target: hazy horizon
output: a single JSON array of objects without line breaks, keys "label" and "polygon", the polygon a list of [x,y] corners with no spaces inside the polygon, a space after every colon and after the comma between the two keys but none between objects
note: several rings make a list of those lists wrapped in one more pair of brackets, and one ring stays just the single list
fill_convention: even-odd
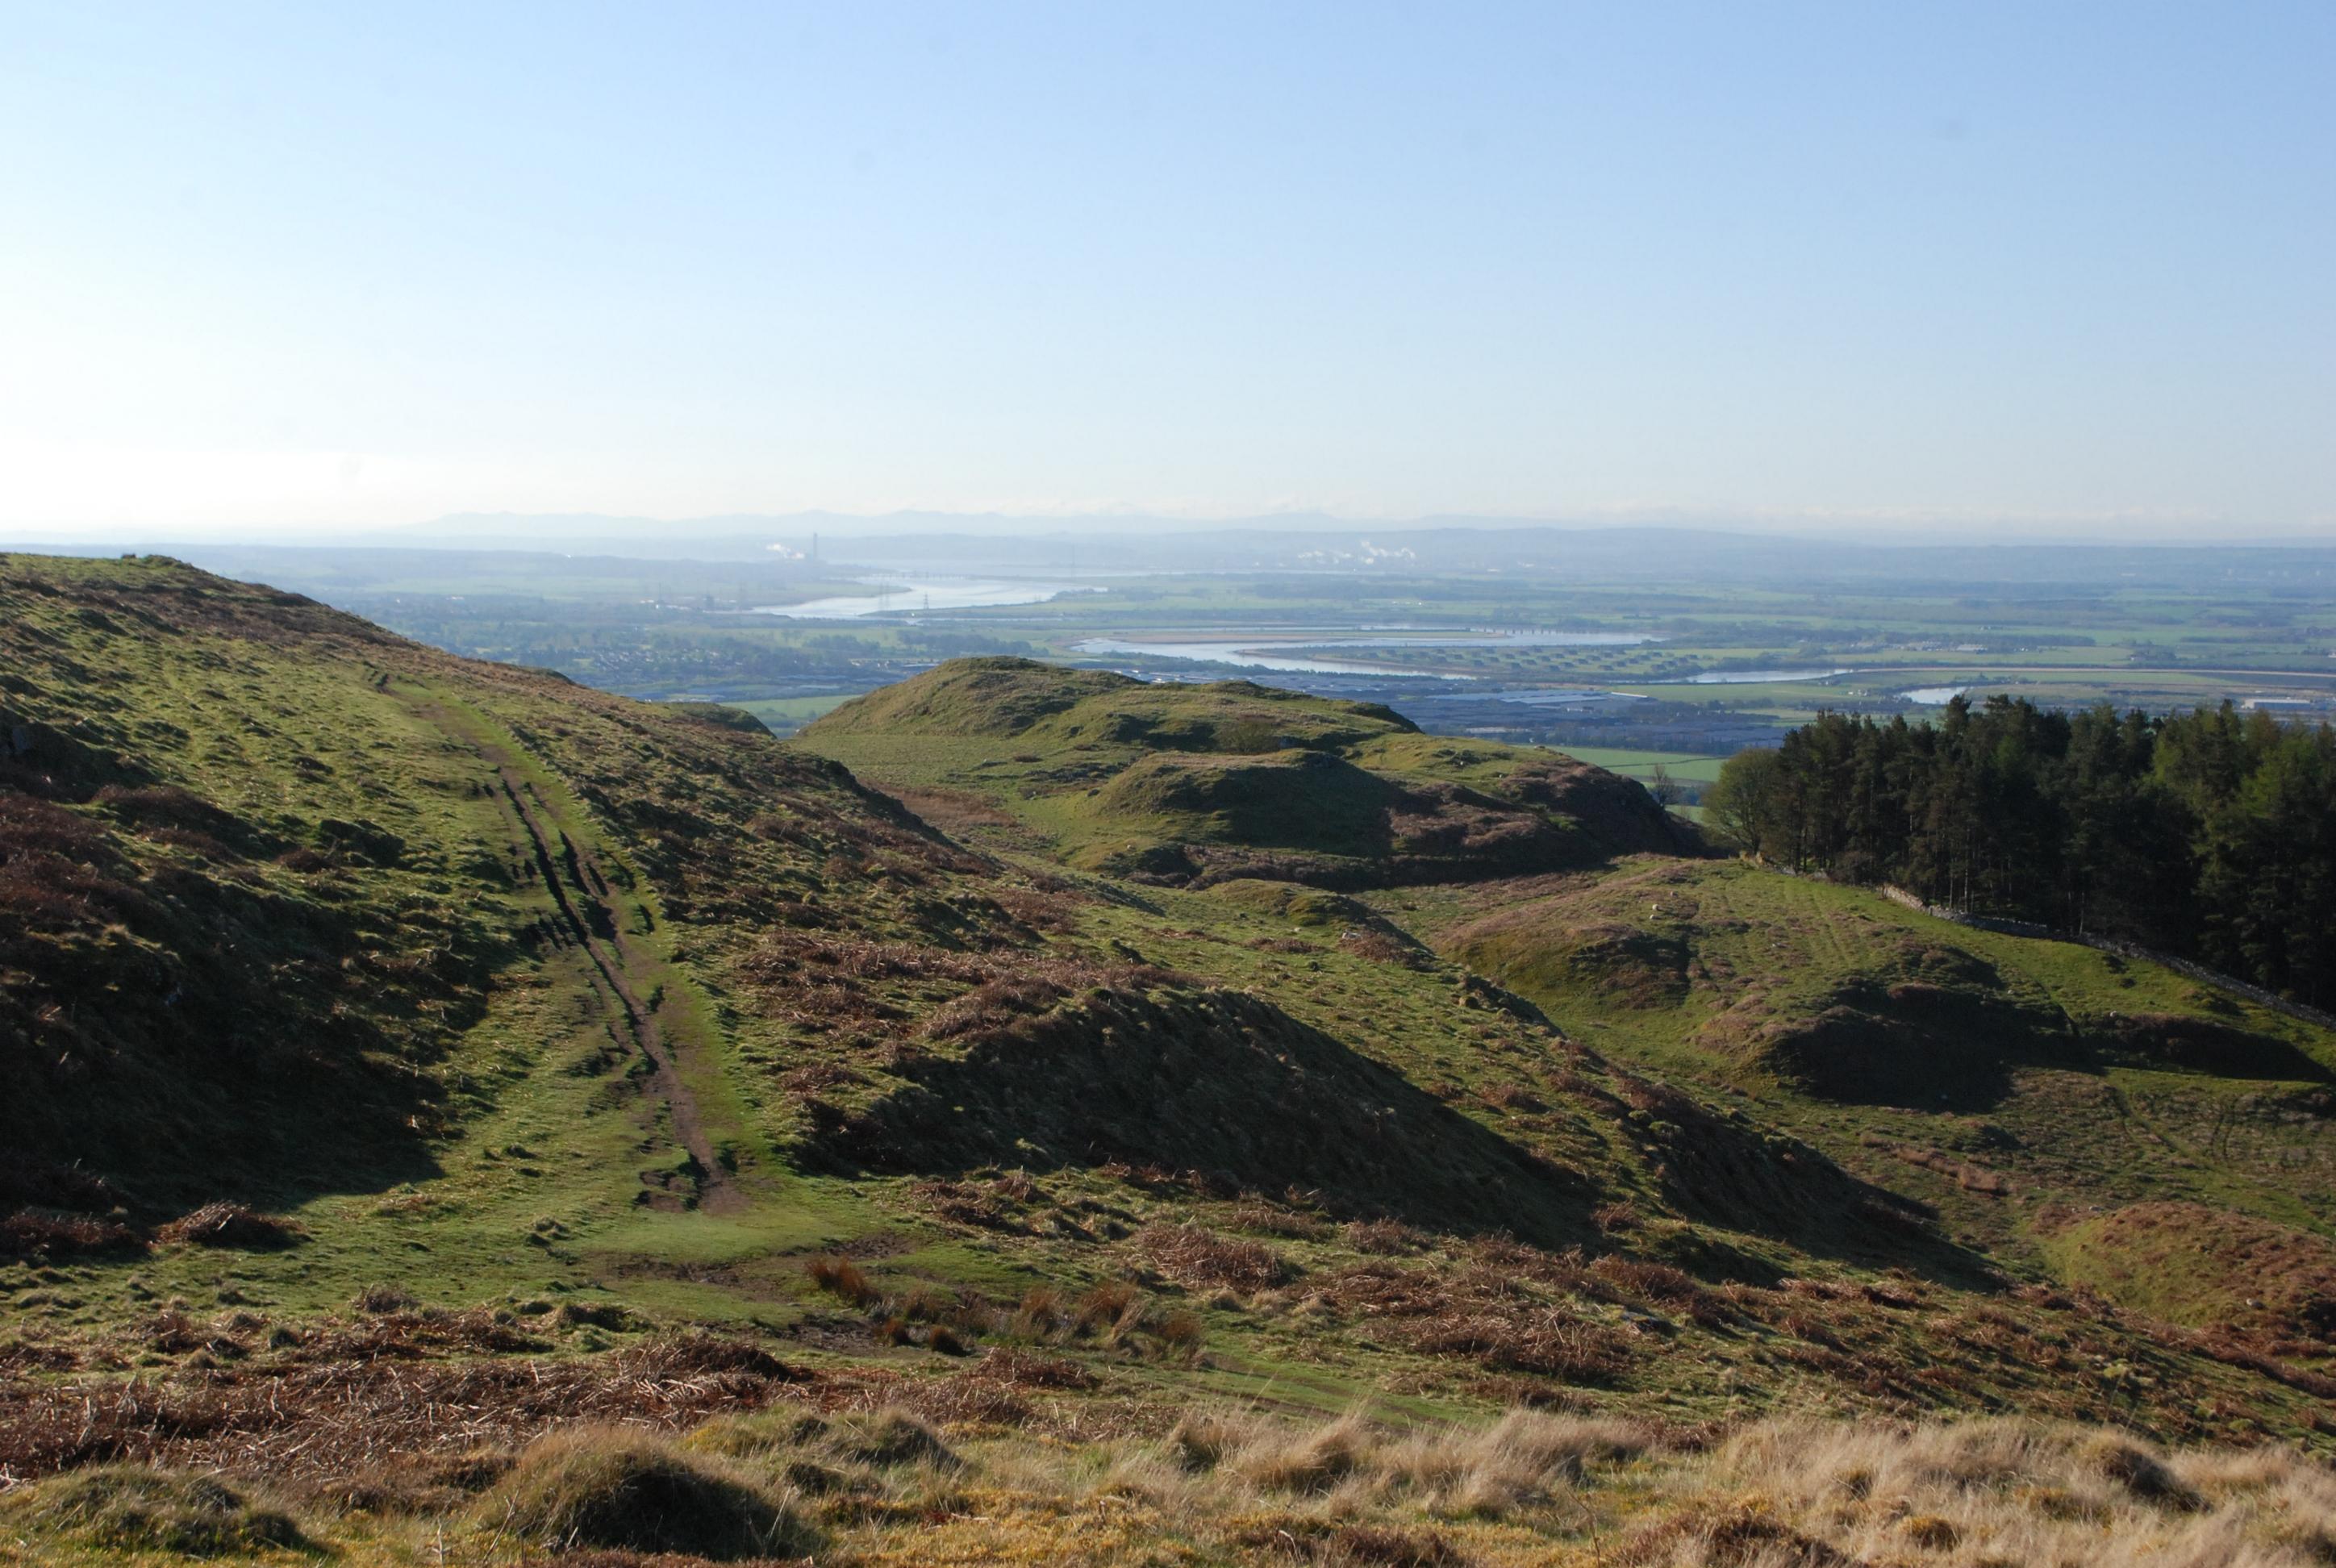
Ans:
[{"label": "hazy horizon", "polygon": [[1362,530],[1459,514],[1518,525],[1690,527],[1838,539],[2336,540],[2336,209],[2322,199],[2336,142],[2336,12],[2323,5],[1967,7],[1931,14],[1844,7],[1113,8],[694,5],[673,10],[407,7],[392,14],[131,5],[12,10],[0,116],[16,160],[0,258],[0,539],[336,541],[469,514],[608,514],[652,529],[736,516],[940,514],[1195,528],[1319,512]]},{"label": "hazy horizon", "polygon": [[1309,511],[1222,517],[1180,517],[1134,512],[954,512],[904,509],[890,512],[856,514],[821,510],[664,518],[584,512],[462,512],[387,526],[185,527],[175,529],[0,530],[0,550],[53,549],[76,553],[131,550],[336,549],[611,554],[635,559],[706,560],[706,547],[725,545],[715,556],[734,560],[742,542],[764,541],[773,550],[827,541],[839,565],[847,563],[850,545],[956,540],[978,548],[1066,541],[1124,544],[1158,537],[1348,540],[1392,541],[1440,533],[1541,533],[1729,538],[1779,547],[2075,547],[2336,549],[2336,532],[2122,527],[2115,533],[2043,521],[1982,523],[1831,518],[1754,519],[1666,514],[1564,518],[1460,514],[1368,518]]}]

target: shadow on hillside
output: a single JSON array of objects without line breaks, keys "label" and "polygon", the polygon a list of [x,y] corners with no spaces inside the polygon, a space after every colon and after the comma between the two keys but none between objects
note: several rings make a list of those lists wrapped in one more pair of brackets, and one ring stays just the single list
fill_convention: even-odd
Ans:
[{"label": "shadow on hillside", "polygon": [[1738,1112],[1720,1112],[1669,1086],[1626,1078],[1625,1092],[1638,1116],[1639,1130],[1659,1151],[1657,1172],[1666,1199],[1681,1214],[1698,1222],[1786,1242],[1804,1252],[1873,1268],[1900,1267],[1961,1288],[1992,1289],[1995,1276],[1984,1259],[1948,1239],[1936,1226],[1937,1213],[1930,1205],[1854,1176],[1813,1145],[1763,1127]]},{"label": "shadow on hillside", "polygon": [[[101,1173],[136,1210],[157,1216],[220,1198],[274,1208],[326,1191],[375,1191],[438,1174],[429,1142],[443,1124],[445,1087],[428,1071],[443,1038],[478,1015],[485,974],[511,956],[458,911],[400,931],[392,916],[351,898],[336,872],[366,864],[347,846],[300,849],[277,858],[310,880],[306,897],[284,891],[246,871],[251,858],[281,846],[180,789],[112,785],[93,796],[111,822],[0,791],[0,967],[25,977],[0,997],[0,1148],[34,1165]],[[135,836],[175,845],[181,858],[151,866],[132,856]],[[386,933],[433,947],[400,951]]]},{"label": "shadow on hillside", "polygon": [[1822,1009],[1803,1017],[1751,1023],[1725,1016],[1704,1032],[1703,1045],[1747,1056],[1812,1094],[1844,1103],[1974,1114],[1990,1112],[2011,1094],[2018,1072],[2037,1067],[2098,1075],[2117,1065],[2236,1079],[2321,1085],[2336,1084],[2336,1075],[2289,1041],[2218,1021],[2172,1015],[2113,1015],[2079,1025],[2064,1015],[2022,1005],[2007,996],[1920,984],[1863,983],[1842,988]]},{"label": "shadow on hillside", "polygon": [[914,1082],[854,1116],[826,1116],[803,1151],[812,1162],[835,1170],[945,1174],[998,1164],[1044,1169],[1115,1163],[1193,1173],[1210,1184],[1280,1195],[1291,1189],[1317,1193],[1327,1208],[1349,1217],[1388,1216],[1427,1228],[1463,1233],[1504,1232],[1539,1246],[1570,1245],[1596,1234],[1587,1214],[1601,1199],[1586,1179],[1516,1145],[1419,1090],[1397,1074],[1255,997],[1217,990],[1153,996],[1125,989],[1095,991],[1055,1009],[1017,1018],[974,1036],[964,1057],[920,1056],[897,1068]]}]

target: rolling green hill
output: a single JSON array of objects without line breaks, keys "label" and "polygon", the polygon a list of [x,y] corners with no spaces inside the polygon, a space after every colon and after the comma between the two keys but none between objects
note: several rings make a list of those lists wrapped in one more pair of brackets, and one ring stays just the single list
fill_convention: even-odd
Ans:
[{"label": "rolling green hill", "polygon": [[[2323,1126],[2336,1049],[2322,1033],[2135,959],[1951,927],[1864,894],[1712,860],[1635,784],[1553,754],[1424,736],[1389,712],[1234,684],[1165,687],[1009,660],[961,661],[841,708],[787,745],[732,709],[641,704],[408,643],[308,601],[148,558],[0,561],[0,1561],[296,1560],[296,1537],[358,1563],[508,1562],[552,1540],[658,1550],[663,1538],[560,1536],[550,1494],[632,1472],[754,1524],[689,1541],[790,1543],[868,1563],[1163,1554],[1162,1560],[1594,1561],[1673,1466],[1787,1415],[2113,1422],[2170,1441],[2327,1440]],[[1531,1406],[1591,1446],[1464,1505],[1456,1479],[1391,1481],[1401,1435],[1465,1431]],[[2275,1265],[2282,1290],[2238,1319],[2197,1271]],[[1265,1429],[1350,1416],[1280,1469]],[[1170,1488],[1233,1487],[1176,1512]]]},{"label": "rolling green hill", "polygon": [[1692,851],[1698,842],[1691,825],[1664,813],[1637,784],[1551,752],[1426,736],[1388,709],[1230,681],[1186,687],[1001,657],[959,660],[839,707],[803,730],[801,744],[902,785],[981,798],[1075,866],[1149,881],[1199,884],[1260,875],[1342,888],[1480,879],[1591,865],[1619,852]]}]

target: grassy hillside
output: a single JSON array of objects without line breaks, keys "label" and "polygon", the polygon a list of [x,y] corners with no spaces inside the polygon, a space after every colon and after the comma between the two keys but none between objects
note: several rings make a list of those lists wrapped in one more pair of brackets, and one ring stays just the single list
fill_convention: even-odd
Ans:
[{"label": "grassy hillside", "polygon": [[[464,1196],[414,1203],[414,1221],[463,1216],[473,1202],[511,1213],[496,1277],[535,1275],[536,1258],[509,1249],[567,1227],[540,1211],[684,1208],[783,1179],[750,1054],[774,1032],[726,1001],[729,969],[754,923],[834,899],[860,929],[911,936],[1014,922],[992,904],[945,904],[921,888],[980,864],[831,765],[795,755],[717,711],[606,699],[551,677],[448,659],[292,597],[218,581],[163,561],[11,563],[0,580],[7,791],[0,795],[0,956],[9,980],[0,1030],[13,1090],[1,1112],[12,1195],[32,1204],[19,1232],[104,1210],[92,1243],[135,1245],[142,1228],[211,1200],[275,1209],[452,1181]],[[336,1210],[313,1228],[326,1251],[437,1250],[405,1224],[349,1226]],[[556,1127],[583,1141],[557,1168],[519,1151]],[[480,1226],[434,1228],[477,1263]]]},{"label": "grassy hillside", "polygon": [[[1859,895],[1698,859],[1628,852],[1680,842],[1639,789],[1550,754],[1434,739],[1383,711],[1234,687],[1159,687],[994,660],[951,667],[835,713],[797,748],[729,709],[647,706],[408,644],[309,602],[149,559],[99,562],[0,561],[0,1563],[227,1560],[510,1563],[550,1546],[885,1560],[1692,1562],[1714,1542],[1865,1551],[1905,1514],[1822,1504],[1833,1448],[1768,1422],[1825,1414],[1947,1423],[1854,1461],[1882,1475],[1982,1448],[2120,1540],[2174,1551],[2210,1526],[2286,1563],[2328,1511],[2292,1470],[2049,1427],[1987,1437],[1976,1417],[2115,1424],[2179,1444],[2325,1441],[2315,1129],[2327,1041],[2145,965],[1950,929]],[[2243,1257],[2292,1281],[2266,1317],[2233,1325],[2180,1278]],[[1952,1498],[1913,1486],[1973,1551],[2078,1518]]]},{"label": "grassy hillside", "polygon": [[2013,937],[1948,924],[1868,893],[1734,864],[1641,859],[1603,877],[1556,879],[1508,889],[1498,899],[1461,889],[1418,900],[1412,918],[1440,950],[1537,1002],[1556,1022],[1620,1057],[1736,1095],[1864,1174],[1938,1205],[1957,1232],[2027,1265],[2067,1254],[2052,1239],[2079,1213],[2131,1204],[2196,1205],[2320,1232],[2336,1188],[2324,1128],[2336,1103],[2336,1040],[2328,1031],[2155,966],[2072,943]]},{"label": "grassy hillside", "polygon": [[1388,709],[1230,681],[1200,685],[1160,684],[1009,658],[960,659],[840,707],[802,731],[801,743],[914,794],[945,816],[968,798],[1076,866],[1147,881],[1202,884],[1257,875],[1346,888],[1482,879],[1594,864],[1615,853],[1691,849],[1695,831],[1662,812],[1638,784],[1547,751],[1427,737]]}]

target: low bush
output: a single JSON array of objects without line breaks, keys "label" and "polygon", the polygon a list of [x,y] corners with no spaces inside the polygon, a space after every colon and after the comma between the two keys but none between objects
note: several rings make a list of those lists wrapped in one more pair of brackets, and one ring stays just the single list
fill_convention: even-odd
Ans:
[{"label": "low bush", "polygon": [[638,1327],[630,1313],[620,1303],[589,1303],[572,1300],[561,1303],[555,1313],[556,1320],[563,1327],[589,1327],[621,1332]]},{"label": "low bush", "polygon": [[1383,1218],[1349,1222],[1345,1228],[1345,1237],[1349,1245],[1365,1253],[1388,1256],[1418,1251],[1426,1239],[1421,1232],[1397,1221]]},{"label": "low bush", "polygon": [[1311,1213],[1264,1202],[1248,1202],[1236,1206],[1228,1216],[1228,1222],[1237,1229],[1252,1231],[1292,1240],[1317,1240],[1329,1232],[1329,1224]]},{"label": "low bush", "polygon": [[1106,1281],[1094,1286],[1078,1299],[1072,1314],[1073,1326],[1080,1332],[1105,1330],[1116,1325],[1139,1305],[1140,1294],[1134,1287],[1123,1281]]},{"label": "low bush", "polygon": [[979,1368],[987,1376],[1009,1386],[1081,1391],[1096,1387],[1096,1378],[1075,1361],[1003,1347],[989,1349]]}]

